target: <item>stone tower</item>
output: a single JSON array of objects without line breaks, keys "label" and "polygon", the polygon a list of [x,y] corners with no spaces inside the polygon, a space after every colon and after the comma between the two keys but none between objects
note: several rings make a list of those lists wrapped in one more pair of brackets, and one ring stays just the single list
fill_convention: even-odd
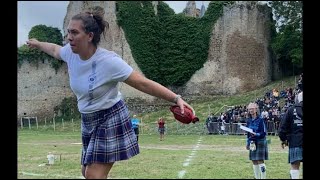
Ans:
[{"label": "stone tower", "polygon": [[185,15],[187,16],[196,17],[197,11],[196,6],[196,2],[194,1],[187,1],[187,4],[185,10]]}]

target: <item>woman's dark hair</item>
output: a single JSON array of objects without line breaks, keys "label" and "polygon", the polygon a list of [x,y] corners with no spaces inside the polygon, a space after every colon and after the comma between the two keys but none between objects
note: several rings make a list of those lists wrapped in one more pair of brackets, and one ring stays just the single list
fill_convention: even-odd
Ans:
[{"label": "woman's dark hair", "polygon": [[103,19],[105,13],[102,7],[98,6],[96,6],[87,10],[86,12],[78,14],[72,17],[72,20],[82,20],[83,24],[84,31],[87,33],[93,32],[94,36],[93,37],[92,42],[96,47],[99,43],[101,34],[102,32],[105,39],[105,30],[109,28],[109,26],[108,22]]}]

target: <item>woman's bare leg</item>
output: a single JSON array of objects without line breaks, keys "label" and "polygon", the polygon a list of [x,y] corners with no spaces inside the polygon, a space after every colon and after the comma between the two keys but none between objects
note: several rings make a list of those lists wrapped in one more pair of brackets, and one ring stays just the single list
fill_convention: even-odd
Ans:
[{"label": "woman's bare leg", "polygon": [[114,163],[101,164],[99,163],[92,163],[94,164],[87,165],[85,169],[85,178],[88,179],[107,179],[107,177]]}]

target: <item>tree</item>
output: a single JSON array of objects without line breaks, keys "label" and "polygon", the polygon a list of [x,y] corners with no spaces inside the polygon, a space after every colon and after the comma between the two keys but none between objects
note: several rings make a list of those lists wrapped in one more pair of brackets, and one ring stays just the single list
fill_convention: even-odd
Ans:
[{"label": "tree", "polygon": [[277,24],[277,29],[278,27],[281,32],[281,29],[289,25],[290,26],[292,26],[297,30],[301,32],[302,30],[302,1],[269,1],[268,4],[272,7],[274,15],[278,23]]},{"label": "tree", "polygon": [[[18,65],[20,66],[23,62],[24,61],[28,61],[37,65],[39,61],[43,61],[46,59],[50,61],[51,61],[51,66],[57,71],[60,66],[62,65],[61,61],[57,60],[43,52],[37,49],[31,49],[26,46],[27,45],[22,45],[22,46],[18,48]],[[63,42],[63,39],[61,31],[58,28],[50,27],[43,25],[40,24],[33,27],[31,29],[28,35],[28,39],[34,38],[40,41],[54,43],[62,46]]]},{"label": "tree", "polygon": [[[277,22],[275,26],[276,26],[277,32],[275,36],[272,40],[271,46],[275,53],[277,58],[282,66],[283,70],[288,73],[300,73],[303,67],[303,54],[302,47],[303,38],[302,34],[303,30],[302,25],[303,25],[302,14],[302,1],[269,1],[268,4],[273,10],[274,17]],[[289,72],[291,68],[293,72]],[[290,69],[286,68],[290,67]]]}]

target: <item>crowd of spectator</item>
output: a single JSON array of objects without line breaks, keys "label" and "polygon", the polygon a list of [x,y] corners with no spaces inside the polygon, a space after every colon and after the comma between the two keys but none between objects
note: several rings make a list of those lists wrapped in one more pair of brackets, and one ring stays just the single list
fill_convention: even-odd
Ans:
[{"label": "crowd of spectator", "polygon": [[[284,116],[288,108],[294,104],[297,100],[297,96],[303,89],[303,74],[301,73],[297,84],[295,88],[289,87],[284,89],[280,91],[276,88],[266,91],[263,98],[258,98],[254,101],[259,105],[259,110],[258,114],[265,120],[269,134],[272,133],[276,133],[279,126],[281,120]],[[227,134],[227,128],[225,128],[226,125],[230,125],[234,128],[238,127],[231,124],[246,123],[248,117],[248,113],[246,105],[237,105],[229,108],[224,112],[221,112],[218,116],[211,114],[207,117],[206,123],[207,129],[208,127],[209,134],[215,134],[212,131],[212,126],[210,126],[210,123],[216,123],[219,125],[214,128],[218,128],[218,131],[214,131],[223,134]],[[237,129],[234,129],[232,131],[236,133]],[[279,104],[283,104],[282,106]]]}]

